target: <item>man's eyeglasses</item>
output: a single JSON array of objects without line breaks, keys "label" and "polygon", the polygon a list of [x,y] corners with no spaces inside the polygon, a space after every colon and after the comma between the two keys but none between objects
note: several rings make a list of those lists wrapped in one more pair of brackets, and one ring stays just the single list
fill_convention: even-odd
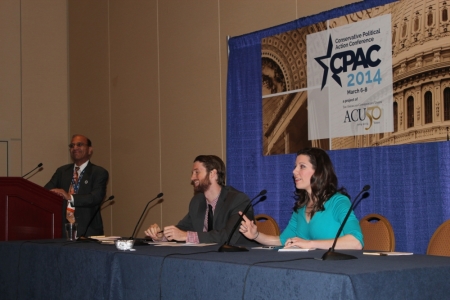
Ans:
[{"label": "man's eyeglasses", "polygon": [[71,149],[74,148],[75,146],[79,147],[82,147],[86,145],[87,144],[83,143],[79,142],[80,143],[72,143],[68,145],[70,149],[71,147]]}]

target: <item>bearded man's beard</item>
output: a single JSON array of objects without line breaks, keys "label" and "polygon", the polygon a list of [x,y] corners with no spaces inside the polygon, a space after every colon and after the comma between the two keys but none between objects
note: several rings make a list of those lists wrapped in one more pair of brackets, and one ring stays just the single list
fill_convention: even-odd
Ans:
[{"label": "bearded man's beard", "polygon": [[[198,186],[196,186],[194,185],[194,192],[197,193],[203,193],[208,190],[211,185],[211,181],[210,181],[208,176],[203,179],[204,180],[199,180],[199,182]],[[191,183],[194,184],[193,182]]]}]

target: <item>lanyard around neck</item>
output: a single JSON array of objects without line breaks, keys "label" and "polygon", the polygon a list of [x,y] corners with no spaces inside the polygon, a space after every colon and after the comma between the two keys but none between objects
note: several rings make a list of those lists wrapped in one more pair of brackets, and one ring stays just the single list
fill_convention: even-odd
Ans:
[{"label": "lanyard around neck", "polygon": [[85,167],[82,172],[80,174],[78,178],[78,180],[75,184],[75,179],[74,179],[72,175],[72,186],[75,194],[77,194],[79,189],[80,183],[81,180],[84,173],[86,169]]}]

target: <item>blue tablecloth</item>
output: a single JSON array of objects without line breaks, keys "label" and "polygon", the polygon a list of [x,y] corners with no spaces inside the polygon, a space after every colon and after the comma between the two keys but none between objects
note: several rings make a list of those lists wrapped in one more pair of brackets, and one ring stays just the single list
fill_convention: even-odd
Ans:
[{"label": "blue tablecloth", "polygon": [[343,261],[317,261],[325,251],[321,250],[299,253],[282,253],[275,250],[260,250],[252,249],[248,252],[234,253],[217,253],[218,246],[198,247],[178,247],[136,246],[134,252],[117,250],[114,245],[103,245],[95,243],[68,243],[62,240],[0,242],[0,294],[3,299],[210,299],[289,299],[305,297],[327,299],[446,299],[450,290],[450,258],[424,255],[396,256],[366,256],[360,251],[341,251],[355,256],[359,259]]}]

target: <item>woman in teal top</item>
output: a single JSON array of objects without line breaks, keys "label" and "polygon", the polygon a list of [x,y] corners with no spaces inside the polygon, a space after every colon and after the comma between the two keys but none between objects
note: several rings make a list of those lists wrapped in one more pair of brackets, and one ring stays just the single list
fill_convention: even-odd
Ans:
[{"label": "woman in teal top", "polygon": [[[283,245],[287,248],[295,247],[306,248],[329,249],[332,245],[337,232],[351,205],[349,198],[344,188],[337,189],[338,181],[331,160],[324,150],[317,148],[306,148],[298,152],[293,172],[296,188],[296,200],[293,214],[287,226],[280,236],[267,235],[259,232],[256,225],[244,215],[239,231],[247,237],[265,245]],[[335,249],[363,249],[363,237],[359,222],[352,211],[350,216],[336,244]]]}]

